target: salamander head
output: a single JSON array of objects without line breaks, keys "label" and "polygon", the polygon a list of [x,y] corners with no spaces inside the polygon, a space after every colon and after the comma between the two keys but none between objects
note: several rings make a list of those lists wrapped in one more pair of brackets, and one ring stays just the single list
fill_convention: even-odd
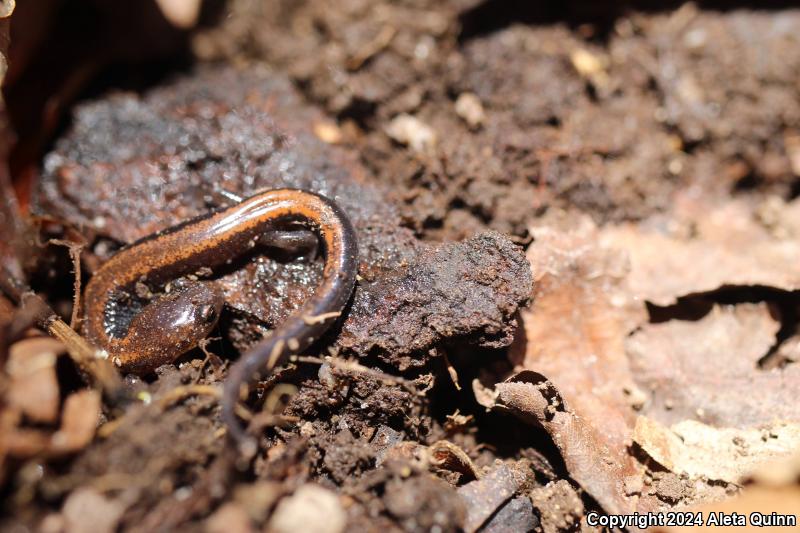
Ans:
[{"label": "salamander head", "polygon": [[124,341],[125,353],[118,354],[115,359],[123,371],[141,374],[151,371],[159,366],[173,361],[186,352],[194,348],[209,335],[216,325],[222,310],[224,299],[220,291],[211,283],[184,281],[176,285],[171,292],[157,298],[147,305],[131,321]]}]

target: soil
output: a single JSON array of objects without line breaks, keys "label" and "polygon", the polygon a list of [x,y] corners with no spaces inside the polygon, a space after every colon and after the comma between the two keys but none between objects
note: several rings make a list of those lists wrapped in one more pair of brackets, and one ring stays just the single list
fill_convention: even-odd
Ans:
[{"label": "soil", "polygon": [[[625,502],[602,498],[574,468],[550,420],[531,424],[527,407],[485,391],[528,364],[520,344],[535,329],[524,325],[519,313],[535,308],[540,279],[529,263],[536,227],[552,220],[587,218],[593,226],[674,227],[676,205],[692,200],[713,207],[735,201],[754,210],[773,200],[790,204],[800,193],[800,11],[786,6],[739,3],[543,3],[485,0],[330,1],[234,0],[203,13],[203,24],[183,36],[178,66],[158,64],[158,78],[131,91],[131,76],[119,75],[123,61],[111,62],[64,112],[62,124],[29,165],[20,163],[42,135],[20,136],[16,190],[31,189],[30,213],[45,220],[43,236],[81,235],[84,280],[121,246],[227,203],[221,191],[244,195],[266,188],[299,186],[338,201],[355,225],[360,249],[358,286],[341,322],[301,360],[265,377],[246,401],[260,438],[256,457],[245,464],[227,447],[217,397],[202,392],[223,382],[229,363],[309,298],[322,274],[321,261],[258,248],[213,277],[227,298],[224,316],[213,341],[149,376],[125,378],[130,404],[104,403],[98,435],[78,451],[53,458],[40,454],[9,458],[2,470],[2,530],[87,531],[89,523],[120,531],[284,531],[294,523],[319,531],[565,531],[586,529],[585,514]],[[715,293],[723,281],[700,291],[714,303],[764,301],[783,310],[780,324],[764,326],[767,348],[776,352],[796,323],[797,287],[781,286],[779,296],[758,284],[756,295]],[[30,282],[55,308],[69,317],[72,280],[66,251],[53,246],[43,248]],[[625,477],[628,492],[670,508],[706,494],[678,474],[651,464],[643,481]],[[651,306],[634,338],[644,347],[655,325],[686,314],[698,301],[681,301],[672,306]],[[61,400],[83,387],[80,373],[62,356],[56,369]],[[694,404],[658,408],[669,424],[693,416]],[[636,360],[649,392],[674,383],[650,383],[652,362]],[[321,509],[321,524],[292,513],[296,507]],[[738,490],[734,483],[709,481],[715,497]],[[559,325],[539,325],[541,333],[572,326],[566,317]],[[629,397],[621,426],[634,418]],[[320,493],[298,490],[312,483],[326,489]],[[0,318],[13,312],[0,298]],[[565,265],[563,279],[581,274]],[[581,251],[600,236],[573,246]],[[47,425],[24,420],[34,430]]]}]

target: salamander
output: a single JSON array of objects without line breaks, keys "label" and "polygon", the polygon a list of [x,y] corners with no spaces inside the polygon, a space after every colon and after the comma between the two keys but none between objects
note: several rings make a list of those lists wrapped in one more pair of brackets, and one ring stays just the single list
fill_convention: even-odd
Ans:
[{"label": "salamander", "polygon": [[[223,392],[223,418],[233,439],[244,443],[246,435],[234,413],[241,389],[259,371],[269,372],[295,354],[307,348],[335,322],[346,305],[354,288],[358,264],[358,249],[354,230],[347,216],[334,202],[320,195],[303,190],[280,189],[262,192],[229,207],[220,209],[149,236],[119,251],[92,276],[85,290],[85,332],[90,342],[103,349],[124,372],[143,374],[173,360],[195,346],[215,328],[223,303],[223,296],[210,282],[192,280],[194,274],[223,265],[246,253],[258,244],[291,247],[303,240],[302,231],[310,230],[319,237],[325,257],[322,279],[311,298],[297,311],[243,355],[230,368]],[[125,326],[117,319],[124,304],[143,288],[169,286],[169,292],[145,305]],[[306,228],[299,233],[285,229],[298,224]],[[173,281],[188,276],[189,280]]]}]

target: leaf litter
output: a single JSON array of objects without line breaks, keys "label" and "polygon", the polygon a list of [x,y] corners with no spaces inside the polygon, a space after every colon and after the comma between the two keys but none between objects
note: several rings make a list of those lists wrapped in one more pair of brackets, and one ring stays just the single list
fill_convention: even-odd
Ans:
[{"label": "leaf litter", "polygon": [[[201,67],[139,95],[118,93],[81,103],[43,163],[43,180],[34,188],[36,210],[86,232],[93,245],[82,258],[89,274],[120,245],[210,208],[207,193],[221,179],[239,194],[271,186],[303,186],[338,197],[355,221],[363,247],[360,288],[342,329],[331,336],[336,358],[288,367],[263,384],[261,453],[245,480],[233,477],[225,460],[215,392],[231,345],[240,350],[277,323],[309,294],[319,276],[317,266],[261,258],[221,280],[233,309],[224,341],[147,379],[127,383],[141,401],[121,414],[67,379],[52,346],[28,349],[22,361],[3,361],[1,425],[0,455],[18,520],[47,531],[170,527],[233,531],[314,527],[333,533],[349,528],[379,530],[574,530],[588,510],[639,511],[712,502],[742,492],[730,505],[769,510],[796,505],[797,469],[766,467],[796,473],[778,481],[752,471],[797,449],[798,275],[795,266],[800,223],[797,183],[796,9],[708,11],[692,4],[657,12],[622,13],[608,5],[609,30],[584,13],[497,12],[496,2],[454,1],[393,6],[356,1],[289,6],[233,1],[219,25],[191,36],[195,55],[240,68]],[[517,311],[532,296],[508,354]],[[0,322],[7,325],[14,308],[0,299]],[[68,101],[70,91],[54,84],[55,101]],[[521,252],[513,243],[526,244],[534,283]],[[68,72],[87,72],[81,57]],[[317,509],[313,524],[299,509]],[[38,159],[21,174],[35,176]]]},{"label": "leaf litter", "polygon": [[484,403],[493,409],[503,409],[546,429],[561,453],[571,477],[609,513],[639,511],[718,500],[742,484],[748,475],[768,462],[791,456],[799,447],[800,413],[796,399],[800,369],[790,363],[762,369],[760,361],[792,338],[797,324],[791,313],[783,317],[780,311],[796,305],[796,229],[798,202],[771,201],[771,223],[765,223],[762,208],[735,201],[723,206],[677,205],[673,217],[669,213],[638,224],[609,225],[599,228],[587,220],[565,224],[563,215],[530,229],[534,240],[527,253],[535,274],[534,306],[522,312],[525,330],[513,349],[522,355],[516,374],[495,386]]}]

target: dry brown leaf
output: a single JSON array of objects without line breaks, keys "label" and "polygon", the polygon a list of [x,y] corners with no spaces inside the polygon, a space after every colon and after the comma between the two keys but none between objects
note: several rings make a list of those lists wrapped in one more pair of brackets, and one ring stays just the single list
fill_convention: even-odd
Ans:
[{"label": "dry brown leaf", "polygon": [[588,420],[601,420],[604,436],[610,446],[621,449],[628,442],[635,418],[631,405],[633,392],[635,397],[639,395],[629,369],[624,343],[627,333],[646,317],[643,306],[626,295],[625,279],[629,271],[625,255],[615,249],[597,247],[598,231],[589,219],[584,218],[578,221],[577,227],[564,231],[551,227],[541,227],[532,229],[535,240],[527,253],[534,273],[534,305],[523,313],[525,343],[514,347],[524,349],[524,367],[543,374],[554,383],[576,413]]},{"label": "dry brown leaf", "polygon": [[[525,421],[542,426],[550,435],[561,453],[570,476],[608,512],[613,514],[631,512],[636,508],[637,502],[625,495],[625,485],[629,478],[637,479],[642,475],[637,465],[625,450],[609,446],[601,425],[596,427],[587,419],[570,410],[552,382],[536,372],[523,371],[497,385],[497,406],[508,410]],[[602,424],[602,419],[595,419],[595,423]]]},{"label": "dry brown leaf", "polygon": [[60,398],[55,366],[57,356],[65,351],[63,344],[46,336],[21,340],[12,345],[9,352],[9,359],[6,365],[6,371],[10,379],[6,399],[9,408],[21,411],[26,417],[35,422],[53,423],[58,419]]},{"label": "dry brown leaf", "polygon": [[442,440],[436,442],[429,447],[430,460],[431,464],[439,468],[459,473],[463,476],[462,481],[472,480],[480,478],[480,474],[470,458],[460,447],[448,441]]},{"label": "dry brown leaf", "polygon": [[101,394],[94,390],[83,390],[72,394],[66,400],[61,414],[62,420],[60,428],[52,434],[43,430],[19,427],[20,414],[10,410],[0,411],[4,415],[0,421],[5,426],[0,434],[0,457],[5,454],[17,457],[29,457],[41,454],[52,457],[65,455],[83,449],[93,439],[99,418],[101,407]]},{"label": "dry brown leaf", "polygon": [[[534,306],[524,313],[524,339],[514,347],[524,367],[548,376],[551,386],[523,372],[496,386],[493,392],[477,387],[484,404],[505,406],[517,415],[540,423],[552,436],[572,477],[606,509],[644,509],[660,503],[651,500],[651,489],[636,502],[627,496],[640,493],[642,467],[630,453],[636,408],[646,407],[648,415],[668,424],[691,418],[740,428],[767,424],[777,419],[795,420],[800,413],[791,397],[800,383],[795,365],[769,371],[758,370],[757,363],[775,343],[779,325],[766,304],[744,304],[733,307],[716,307],[702,320],[649,324],[644,301],[668,306],[681,297],[734,285],[763,285],[789,290],[800,276],[788,268],[795,244],[787,239],[800,225],[794,224],[795,211],[783,204],[773,208],[769,229],[752,209],[735,202],[714,211],[687,201],[678,210],[676,230],[667,235],[631,225],[597,229],[587,220],[532,229],[534,241],[528,252],[536,280]],[[671,463],[679,474],[714,474],[711,480],[729,481],[765,457],[766,447],[753,452],[752,461],[727,462],[690,448],[669,449],[688,464]],[[753,247],[752,257],[741,258],[742,242]],[[681,232],[681,223],[693,229]],[[700,489],[694,497],[707,497]]]},{"label": "dry brown leaf", "polygon": [[95,390],[82,390],[72,394],[66,399],[62,414],[62,422],[61,427],[51,438],[49,453],[57,455],[74,452],[83,448],[91,442],[96,430],[101,410],[101,394]]},{"label": "dry brown leaf", "polygon": [[[700,511],[707,522],[710,513],[721,514],[731,516],[735,512],[751,521],[750,515],[754,513],[765,515],[773,513],[784,515],[797,516],[797,511],[800,507],[800,487],[773,488],[769,487],[753,487],[742,492],[740,496],[733,499],[705,506],[689,509],[693,512]],[[796,533],[800,531],[800,527],[782,527],[752,527],[760,532],[769,533]],[[674,533],[696,531],[695,527],[668,527],[655,529],[654,531]],[[731,527],[724,527],[725,530]],[[740,530],[745,528],[739,527]]]},{"label": "dry brown leaf", "polygon": [[772,228],[768,227],[753,210],[737,201],[709,211],[706,206],[688,206],[673,225],[667,225],[672,231],[643,230],[641,225],[627,224],[619,226],[608,226],[599,233],[599,241],[602,246],[614,246],[627,252],[631,263],[629,281],[631,294],[660,306],[672,305],[682,296],[708,292],[727,286],[766,286],[788,291],[800,289],[800,271],[797,267],[797,259],[800,255],[800,240],[796,232],[799,226],[797,202],[788,206],[780,205],[773,209]]},{"label": "dry brown leaf", "polygon": [[692,420],[683,421],[668,428],[649,418],[639,416],[633,439],[648,455],[664,467],[677,474],[687,475],[691,479],[702,479],[740,484],[744,478],[766,463],[789,458],[800,448],[800,424],[778,423],[759,429],[714,428]]},{"label": "dry brown leaf", "polygon": [[40,430],[15,427],[18,421],[2,435],[2,448],[4,448],[8,456],[28,458],[40,454],[47,449],[50,437],[46,432]]},{"label": "dry brown leaf", "polygon": [[674,320],[658,324],[646,324],[628,339],[627,347],[634,373],[642,387],[650,391],[651,399],[643,412],[667,425],[686,419],[697,419],[706,423],[724,427],[748,427],[768,424],[775,420],[800,421],[800,411],[797,406],[797,392],[800,388],[800,367],[794,365],[767,370],[758,370],[757,364],[775,342],[779,326],[765,303],[714,307],[709,314],[697,321]]},{"label": "dry brown leaf", "polygon": [[12,433],[18,422],[19,414],[7,409],[0,409],[0,485],[5,481],[6,467],[6,458],[10,451],[9,435]]},{"label": "dry brown leaf", "polygon": [[774,361],[778,362],[778,365],[769,365],[772,366],[778,366],[784,364],[793,363],[795,364],[800,363],[800,335],[796,334],[782,341],[774,353],[770,355],[770,361]]},{"label": "dry brown leaf", "polygon": [[[773,463],[762,468],[753,479],[753,483],[747,487],[736,497],[720,502],[687,509],[692,512],[701,512],[706,525],[712,513],[717,517],[722,513],[731,517],[734,512],[743,517],[750,529],[766,532],[783,533],[800,531],[800,524],[797,520],[797,514],[800,507],[800,454],[791,458]],[[795,523],[793,527],[782,526],[760,527],[753,522],[754,514],[771,520],[773,514],[794,517]],[[655,528],[653,531],[675,533],[691,530],[685,527]]]},{"label": "dry brown leaf", "polygon": [[[610,513],[635,508],[635,503],[624,495],[626,479],[639,476],[640,469],[628,451],[636,415],[632,408],[644,394],[637,390],[629,369],[624,343],[627,333],[646,318],[643,304],[629,297],[625,283],[628,267],[625,255],[609,247],[598,247],[598,231],[590,220],[583,218],[564,230],[554,226],[532,228],[534,242],[527,253],[535,276],[534,306],[523,312],[524,339],[513,348],[523,352],[523,367],[544,375],[552,382],[553,392],[571,406],[568,412],[562,405],[554,407],[547,403],[553,398],[542,394],[529,380],[531,376],[523,372],[496,387],[498,402],[513,408],[516,414],[535,419],[550,433],[561,452],[572,477]],[[486,402],[492,403],[491,395],[483,394]]]},{"label": "dry brown leaf", "polygon": [[786,459],[765,465],[754,472],[750,480],[755,484],[770,486],[779,486],[796,484],[800,485],[800,449],[793,456]]}]

